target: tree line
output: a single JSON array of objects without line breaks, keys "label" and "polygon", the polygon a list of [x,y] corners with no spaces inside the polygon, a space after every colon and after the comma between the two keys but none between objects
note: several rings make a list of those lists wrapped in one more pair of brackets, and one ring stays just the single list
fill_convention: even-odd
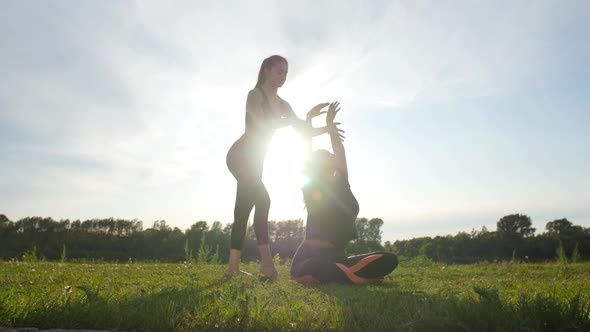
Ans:
[{"label": "tree line", "polygon": [[[142,221],[118,219],[61,220],[57,221],[47,217],[27,217],[14,222],[0,213],[0,259],[20,259],[26,254],[48,260],[90,260],[95,259],[121,262],[130,260],[175,262],[196,260],[203,261],[227,262],[229,251],[232,224],[224,224],[216,220],[210,224],[206,221],[197,221],[185,230],[170,227],[165,220],[158,220],[145,230]],[[349,243],[347,251],[352,254],[383,250],[407,257],[425,256],[433,260],[450,263],[469,263],[485,260],[489,261],[502,260],[543,261],[556,259],[559,249],[561,254],[574,259],[581,259],[590,255],[590,229],[574,224],[565,218],[548,222],[543,233],[536,235],[529,216],[521,214],[511,214],[503,217],[499,220],[495,231],[488,231],[484,226],[481,231],[461,232],[455,235],[418,238],[381,243],[383,220],[379,218],[357,218],[356,223],[359,238]],[[278,254],[282,259],[292,258],[305,235],[305,226],[303,220],[269,221],[269,233],[272,255]],[[257,244],[253,228],[249,226],[241,256],[254,261],[258,256]]]},{"label": "tree line", "polygon": [[[61,220],[57,221],[49,217],[27,217],[16,221],[12,221],[0,213],[0,259],[20,259],[34,248],[35,256],[40,259],[52,260],[69,259],[79,260],[98,259],[107,261],[152,260],[174,262],[200,259],[210,261],[227,262],[230,248],[230,237],[232,224],[224,224],[216,220],[210,224],[206,221],[197,221],[184,231],[176,227],[172,228],[163,220],[156,220],[149,228],[143,229],[143,221],[118,219]],[[303,220],[269,221],[269,236],[272,254],[277,254],[283,259],[292,258],[305,235],[305,228]],[[383,221],[378,218],[371,219],[359,218],[356,223],[360,238],[349,245],[349,252],[363,252],[382,249],[381,238]],[[254,229],[249,225],[242,253],[242,258],[255,260],[259,256]]]},{"label": "tree line", "polygon": [[386,249],[407,257],[425,256],[433,260],[450,263],[471,263],[481,261],[512,260],[525,261],[544,261],[567,258],[576,261],[590,257],[590,229],[574,224],[566,218],[558,219],[546,223],[545,232],[536,235],[529,216],[522,214],[512,214],[503,217],[497,222],[495,231],[488,231],[485,226],[479,231],[473,229],[470,233],[462,232],[455,235],[416,238],[405,240],[385,243]]}]

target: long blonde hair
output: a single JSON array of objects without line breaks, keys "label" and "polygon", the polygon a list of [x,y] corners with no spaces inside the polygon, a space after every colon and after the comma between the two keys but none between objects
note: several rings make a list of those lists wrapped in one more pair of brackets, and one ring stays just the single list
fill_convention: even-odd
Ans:
[{"label": "long blonde hair", "polygon": [[260,88],[264,82],[264,71],[271,68],[274,65],[280,62],[284,62],[284,63],[288,64],[287,59],[279,55],[273,55],[263,60],[259,72],[257,81],[255,87],[256,88]]}]

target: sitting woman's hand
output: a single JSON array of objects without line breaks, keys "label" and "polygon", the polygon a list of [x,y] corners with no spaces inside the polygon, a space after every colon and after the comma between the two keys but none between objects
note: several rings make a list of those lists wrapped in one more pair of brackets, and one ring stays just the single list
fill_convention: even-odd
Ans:
[{"label": "sitting woman's hand", "polygon": [[340,141],[343,142],[345,137],[343,134],[345,131],[337,127],[339,124],[340,126],[340,122],[332,122],[326,126],[327,128],[328,133],[331,135],[337,135]]},{"label": "sitting woman's hand", "polygon": [[329,104],[329,108],[327,112],[326,123],[328,125],[330,125],[334,123],[334,121],[336,114],[340,111],[339,102],[337,101]]}]

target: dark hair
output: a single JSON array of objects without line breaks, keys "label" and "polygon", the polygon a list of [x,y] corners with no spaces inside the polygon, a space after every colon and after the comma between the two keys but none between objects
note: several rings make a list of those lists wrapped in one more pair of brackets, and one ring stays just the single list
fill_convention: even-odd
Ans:
[{"label": "dark hair", "polygon": [[302,189],[305,205],[309,208],[312,203],[312,199],[311,197],[312,193],[321,187],[325,187],[327,180],[325,174],[326,174],[325,170],[333,156],[333,154],[324,149],[320,149],[311,153],[311,154],[305,164],[304,169],[304,174],[307,176],[308,180]]},{"label": "dark hair", "polygon": [[263,60],[259,72],[257,81],[255,87],[259,89],[264,82],[264,71],[271,68],[274,65],[280,62],[288,63],[286,59],[286,58],[283,57],[279,55],[273,55]]},{"label": "dark hair", "polygon": [[323,149],[319,149],[312,152],[309,158],[306,162],[304,172],[310,177],[314,177],[320,174],[324,174],[324,170],[334,155],[327,150]]}]

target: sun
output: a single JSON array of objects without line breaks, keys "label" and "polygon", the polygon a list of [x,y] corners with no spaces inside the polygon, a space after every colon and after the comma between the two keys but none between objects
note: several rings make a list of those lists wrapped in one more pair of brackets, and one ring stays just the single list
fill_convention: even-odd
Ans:
[{"label": "sun", "polygon": [[271,207],[268,219],[280,221],[280,220],[302,218],[303,206],[301,187],[305,181],[302,171],[304,162],[307,157],[307,149],[305,140],[294,130],[290,127],[278,129],[275,133],[270,144],[264,166],[263,180],[271,198]]}]

